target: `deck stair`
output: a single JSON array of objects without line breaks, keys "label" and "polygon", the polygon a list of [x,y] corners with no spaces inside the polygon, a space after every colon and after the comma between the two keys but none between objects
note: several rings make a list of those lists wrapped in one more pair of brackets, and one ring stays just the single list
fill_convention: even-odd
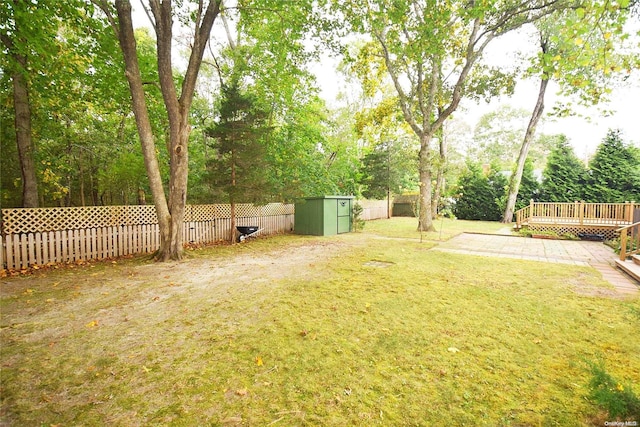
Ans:
[{"label": "deck stair", "polygon": [[616,259],[616,266],[621,270],[632,278],[640,285],[640,256],[636,254],[632,256],[630,260],[624,260]]}]

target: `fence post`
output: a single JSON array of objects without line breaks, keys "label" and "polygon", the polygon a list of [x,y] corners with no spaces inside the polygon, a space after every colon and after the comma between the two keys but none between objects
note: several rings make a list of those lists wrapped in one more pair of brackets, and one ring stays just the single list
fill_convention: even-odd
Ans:
[{"label": "fence post", "polygon": [[627,211],[627,216],[625,219],[630,223],[628,224],[633,224],[634,222],[634,211],[635,201],[629,201],[625,202],[625,207]]}]

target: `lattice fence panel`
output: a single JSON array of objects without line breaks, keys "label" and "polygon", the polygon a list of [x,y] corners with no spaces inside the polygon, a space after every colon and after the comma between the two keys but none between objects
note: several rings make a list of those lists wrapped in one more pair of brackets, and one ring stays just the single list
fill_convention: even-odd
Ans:
[{"label": "lattice fence panel", "polygon": [[184,220],[187,221],[211,221],[217,218],[221,218],[219,214],[218,205],[188,205],[185,213]]},{"label": "lattice fence panel", "polygon": [[42,208],[2,209],[2,230],[4,234],[10,234],[93,228],[121,225],[157,224],[157,218],[154,206],[94,206],[88,207]]},{"label": "lattice fence panel", "polygon": [[554,232],[560,235],[567,234],[572,234],[577,236],[579,233],[592,234],[599,234],[604,235],[605,239],[612,240],[619,236],[616,231],[617,227],[595,227],[583,226],[561,225],[546,225],[532,224],[527,227],[532,231],[547,231]]},{"label": "lattice fence panel", "polygon": [[[98,228],[103,227],[138,225],[152,225],[157,224],[156,207],[149,205],[145,206],[102,206],[80,207],[46,208],[2,209],[2,234],[12,234]],[[187,205],[185,212],[185,222],[209,221],[231,217],[230,205],[222,204],[212,204],[208,205]],[[237,204],[236,209],[236,216],[243,217],[286,215],[293,214],[294,206],[276,203],[263,206],[256,206],[249,204]]]},{"label": "lattice fence panel", "polygon": [[294,206],[295,205],[291,204],[272,203],[261,207],[262,211],[262,216],[290,215],[294,214]]},{"label": "lattice fence panel", "polygon": [[230,205],[226,204],[215,204],[217,205],[213,205],[216,213],[217,218],[230,218],[231,212]]},{"label": "lattice fence panel", "polygon": [[255,206],[251,204],[237,204],[235,207],[236,213],[237,218],[246,217],[255,217],[260,215],[260,206]]},{"label": "lattice fence panel", "polygon": [[[159,246],[159,233],[154,206],[108,206],[106,207],[19,209],[2,209],[2,232],[0,236],[0,269],[15,269],[44,264],[106,258],[155,251]],[[185,243],[207,243],[231,238],[230,205],[187,205],[185,213],[185,221],[183,233]],[[249,225],[258,225],[263,229],[262,234],[269,234],[293,231],[293,205],[272,204],[263,206],[238,205],[238,224]]]}]

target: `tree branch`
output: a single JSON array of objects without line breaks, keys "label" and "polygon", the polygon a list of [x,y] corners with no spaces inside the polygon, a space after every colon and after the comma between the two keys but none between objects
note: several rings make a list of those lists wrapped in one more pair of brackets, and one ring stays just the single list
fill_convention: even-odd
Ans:
[{"label": "tree branch", "polygon": [[392,80],[399,97],[399,101],[401,109],[403,112],[405,119],[416,135],[420,137],[422,135],[423,131],[417,123],[410,109],[407,97],[399,81],[399,79],[395,72],[395,68],[391,60],[387,45],[383,37],[380,33],[376,32],[375,35],[382,47],[386,66],[389,74]]}]

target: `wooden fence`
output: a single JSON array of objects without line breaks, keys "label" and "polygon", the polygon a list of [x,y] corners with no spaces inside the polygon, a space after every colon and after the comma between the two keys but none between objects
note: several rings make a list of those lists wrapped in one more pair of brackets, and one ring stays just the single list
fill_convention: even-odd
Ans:
[{"label": "wooden fence", "polygon": [[[20,269],[33,266],[93,259],[102,259],[138,253],[149,253],[159,249],[159,233],[155,206],[94,206],[88,207],[3,209],[0,237],[0,265],[2,269]],[[221,204],[209,205],[190,205],[186,207],[183,237],[185,243],[199,244],[231,239],[230,206]],[[269,204],[264,206],[236,205],[237,225],[256,225],[263,229],[262,235],[293,231],[294,206],[289,204]]]},{"label": "wooden fence", "polygon": [[[89,260],[97,260],[133,254],[153,252],[159,248],[159,232],[155,206],[93,206],[87,207],[2,209],[0,233],[0,269],[21,269],[33,266]],[[192,244],[202,244],[231,239],[230,205],[222,204],[190,205],[186,207],[182,241]],[[263,206],[241,204],[236,206],[237,225],[259,226],[263,235],[291,232],[294,227],[294,205],[274,203]],[[387,201],[362,200],[358,202],[363,206],[362,218],[366,220],[387,218]]]}]

